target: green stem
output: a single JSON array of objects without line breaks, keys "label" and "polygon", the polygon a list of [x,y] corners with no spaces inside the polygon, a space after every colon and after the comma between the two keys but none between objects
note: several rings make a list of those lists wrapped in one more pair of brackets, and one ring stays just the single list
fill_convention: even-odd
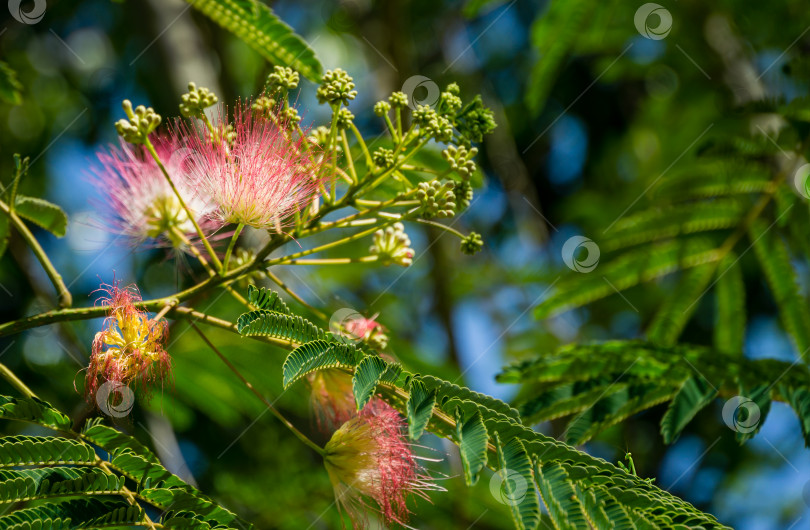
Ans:
[{"label": "green stem", "polygon": [[467,236],[457,230],[456,230],[451,227],[434,221],[418,218],[414,221],[424,224],[430,225],[438,228],[448,232],[457,236],[461,239],[463,239]]},{"label": "green stem", "polygon": [[286,256],[267,261],[263,264],[268,267],[309,255],[359,239],[371,234],[384,227],[394,222],[398,219],[392,219],[382,224],[335,241],[310,249]]},{"label": "green stem", "polygon": [[32,233],[24,223],[11,208],[11,207],[0,199],[0,208],[9,218],[12,223],[31,249],[39,261],[57,292],[59,303],[59,307],[66,308],[72,306],[72,297],[62,278]]},{"label": "green stem", "polygon": [[243,223],[239,223],[232,237],[228,247],[225,255],[221,272],[224,273],[223,274],[227,272],[230,259],[231,255],[239,236],[241,233],[245,225]]},{"label": "green stem", "polygon": [[36,397],[33,391],[24,384],[8,367],[1,363],[0,364],[0,375],[15,388],[28,398]]},{"label": "green stem", "polygon": [[200,336],[203,340],[238,378],[245,384],[247,388],[263,402],[270,412],[290,430],[299,440],[322,456],[325,456],[325,450],[316,444],[299,430],[288,420],[261,394],[217,348],[192,321],[190,325]]},{"label": "green stem", "polygon": [[159,157],[154,147],[148,137],[144,140],[144,144],[155,161],[172,189],[178,199],[186,214],[191,221],[197,233],[215,265],[217,269],[221,269],[222,265],[204,233],[198,223],[193,213],[189,208],[173,182],[171,177]]},{"label": "green stem", "polygon": [[334,258],[312,259],[300,259],[286,260],[277,264],[278,265],[338,265],[356,263],[369,263],[377,261],[379,257],[375,255],[358,258]]},{"label": "green stem", "polygon": [[327,315],[316,308],[309,304],[287,286],[283,281],[270,271],[266,269],[265,273],[267,277],[275,283],[283,290],[289,294],[290,296],[313,312],[317,317],[324,321],[328,321]]},{"label": "green stem", "polygon": [[363,138],[360,132],[354,123],[352,122],[350,126],[360,146],[365,158],[368,169],[374,168],[373,159]]}]

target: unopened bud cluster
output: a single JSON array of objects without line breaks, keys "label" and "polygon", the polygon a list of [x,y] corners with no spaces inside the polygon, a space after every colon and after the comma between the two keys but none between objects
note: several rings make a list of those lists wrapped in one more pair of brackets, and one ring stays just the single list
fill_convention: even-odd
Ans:
[{"label": "unopened bud cluster", "polygon": [[469,235],[461,240],[461,249],[462,253],[469,255],[473,255],[480,251],[483,247],[484,242],[480,234],[472,231]]},{"label": "unopened bud cluster", "polygon": [[478,154],[478,149],[474,147],[468,149],[463,146],[459,146],[449,145],[442,153],[443,158],[447,161],[451,169],[460,175],[466,182],[476,170],[476,165],[473,159]]},{"label": "unopened bud cluster", "polygon": [[189,92],[181,96],[181,101],[179,108],[181,115],[185,117],[200,117],[205,109],[217,103],[218,99],[216,95],[207,88],[203,87],[198,88],[194,82],[189,82],[188,86]]},{"label": "unopened bud cluster", "polygon": [[429,182],[423,182],[419,183],[416,195],[422,206],[420,212],[421,216],[426,219],[435,218],[445,218],[452,217],[455,213],[456,207],[454,189],[454,183],[450,181],[442,183],[437,180]]},{"label": "unopened bud cluster", "polygon": [[414,252],[412,248],[410,248],[411,242],[404,230],[404,225],[401,223],[397,223],[384,229],[379,230],[374,233],[373,240],[374,244],[370,248],[370,254],[378,256],[381,263],[386,266],[394,264],[406,267],[411,265],[413,260]]},{"label": "unopened bud cluster", "polygon": [[116,129],[125,141],[136,144],[144,143],[150,133],[154,131],[160,124],[162,119],[151,107],[138,106],[133,110],[132,103],[128,100],[123,100],[122,107],[127,115],[127,119],[118,120],[115,125]]},{"label": "unopened bud cluster", "polygon": [[317,90],[316,95],[320,103],[328,103],[331,105],[341,103],[345,106],[348,102],[356,97],[357,93],[353,79],[348,73],[338,67],[336,70],[327,70],[323,77],[322,83]]}]

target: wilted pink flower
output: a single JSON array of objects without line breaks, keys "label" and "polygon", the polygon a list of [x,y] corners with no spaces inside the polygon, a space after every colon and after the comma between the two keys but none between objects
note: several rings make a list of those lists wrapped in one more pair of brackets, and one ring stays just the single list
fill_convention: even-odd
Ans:
[{"label": "wilted pink flower", "polygon": [[231,134],[219,134],[213,139],[209,134],[201,135],[185,122],[179,122],[178,129],[186,138],[189,146],[197,153],[191,166],[191,177],[197,188],[204,196],[210,197],[216,207],[211,217],[220,225],[228,223],[244,224],[256,228],[280,231],[290,224],[292,214],[310,205],[322,179],[323,157],[316,157],[304,148],[305,139],[291,140],[281,113],[275,115],[275,120],[267,119],[260,113],[252,110],[248,103],[237,105],[233,122],[229,124],[227,114],[223,112],[217,130],[224,131],[232,126]]},{"label": "wilted pink flower", "polygon": [[389,340],[384,326],[375,320],[378,315],[367,318],[360,315],[353,318],[347,319],[344,324],[345,331],[352,337],[365,342],[373,348],[380,350],[385,349]]},{"label": "wilted pink flower", "polygon": [[[183,238],[194,240],[197,235],[193,224],[157,164],[143,146],[137,146],[121,141],[120,146],[111,146],[108,151],[98,153],[99,164],[93,168],[94,181],[105,199],[97,206],[104,218],[104,228],[127,237],[135,243],[151,240],[159,246],[184,247]],[[164,136],[154,140],[155,149],[183,199],[205,232],[209,234],[215,226],[206,220],[211,208],[201,194],[195,193],[188,180],[185,168],[190,151],[182,148],[178,137]]]},{"label": "wilted pink flower", "polygon": [[119,282],[113,281],[112,285],[102,284],[101,290],[108,295],[100,300],[102,305],[108,308],[108,315],[104,322],[103,330],[98,332],[93,340],[90,364],[87,372],[85,390],[87,396],[94,397],[101,384],[108,381],[128,385],[136,385],[148,390],[151,385],[165,382],[170,376],[171,366],[169,357],[163,346],[168,336],[168,326],[165,320],[151,320],[147,313],[137,308],[135,304],[141,301],[140,294],[134,285],[123,288],[119,287]]},{"label": "wilted pink flower", "polygon": [[404,437],[404,422],[399,413],[381,400],[374,400],[366,406],[361,414],[347,421],[334,434],[325,447],[325,465],[334,489],[338,505],[350,515],[355,529],[367,527],[367,514],[374,508],[368,504],[368,500],[374,500],[385,524],[406,524],[410,512],[405,501],[411,493],[427,499],[426,491],[443,489],[431,482],[431,478],[421,472],[411,446]]},{"label": "wilted pink flower", "polygon": [[314,372],[308,376],[311,387],[310,402],[318,428],[322,433],[332,433],[348,420],[357,415],[352,386],[352,376],[338,369],[327,369]]}]

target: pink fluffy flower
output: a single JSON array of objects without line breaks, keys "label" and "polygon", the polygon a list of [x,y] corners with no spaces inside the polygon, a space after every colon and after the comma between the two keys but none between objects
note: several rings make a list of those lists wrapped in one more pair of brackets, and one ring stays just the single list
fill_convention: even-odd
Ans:
[{"label": "pink fluffy flower", "polygon": [[165,342],[168,337],[168,326],[165,320],[152,320],[147,313],[137,308],[136,304],[141,301],[141,297],[135,285],[120,288],[119,282],[113,281],[112,285],[102,284],[101,289],[107,295],[99,300],[108,310],[108,315],[104,322],[103,330],[97,333],[93,341],[91,358],[86,377],[85,393],[89,397],[94,397],[102,384],[108,382],[127,386],[134,385],[145,389],[147,396],[149,387],[155,384],[161,384],[169,379],[171,371],[170,359],[164,347]]},{"label": "pink fluffy flower", "polygon": [[237,105],[232,122],[228,121],[227,112],[222,114],[217,131],[230,131],[212,139],[210,135],[200,135],[190,126],[182,122],[178,126],[180,133],[185,136],[189,147],[196,152],[191,169],[191,177],[198,190],[213,201],[216,207],[211,218],[221,226],[228,223],[242,224],[256,228],[280,231],[291,223],[291,216],[311,204],[322,180],[323,157],[314,155],[304,147],[305,138],[294,140],[290,138],[282,116],[276,113],[275,120],[265,118],[246,103]]},{"label": "pink fluffy flower", "polygon": [[[121,141],[120,145],[98,154],[99,164],[92,170],[94,182],[103,193],[104,199],[98,209],[104,213],[104,228],[126,237],[136,244],[151,241],[159,246],[185,247],[183,240],[194,240],[197,234],[193,224],[155,161],[144,148]],[[206,221],[211,209],[204,197],[194,191],[189,181],[186,169],[190,151],[182,148],[180,138],[163,136],[154,141],[155,149],[183,199],[205,232],[210,233],[214,227],[211,222]]]},{"label": "pink fluffy flower", "polygon": [[355,529],[367,527],[367,514],[374,509],[367,501],[373,500],[385,524],[406,524],[410,512],[406,503],[408,496],[412,494],[427,498],[426,491],[443,489],[430,481],[430,477],[421,472],[411,446],[404,437],[404,422],[398,412],[381,400],[375,399],[366,406],[361,414],[347,421],[334,434],[325,447],[325,465],[334,489],[338,505],[350,515]]}]

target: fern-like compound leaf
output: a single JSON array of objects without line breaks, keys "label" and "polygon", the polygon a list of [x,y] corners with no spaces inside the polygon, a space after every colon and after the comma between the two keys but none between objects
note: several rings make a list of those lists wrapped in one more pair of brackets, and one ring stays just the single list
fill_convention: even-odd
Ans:
[{"label": "fern-like compound leaf", "polygon": [[289,26],[279,19],[271,9],[259,0],[189,0],[190,4],[224,28],[233,33],[273,64],[290,67],[298,71],[305,77],[315,82],[320,81],[322,69],[321,65],[312,49]]}]

